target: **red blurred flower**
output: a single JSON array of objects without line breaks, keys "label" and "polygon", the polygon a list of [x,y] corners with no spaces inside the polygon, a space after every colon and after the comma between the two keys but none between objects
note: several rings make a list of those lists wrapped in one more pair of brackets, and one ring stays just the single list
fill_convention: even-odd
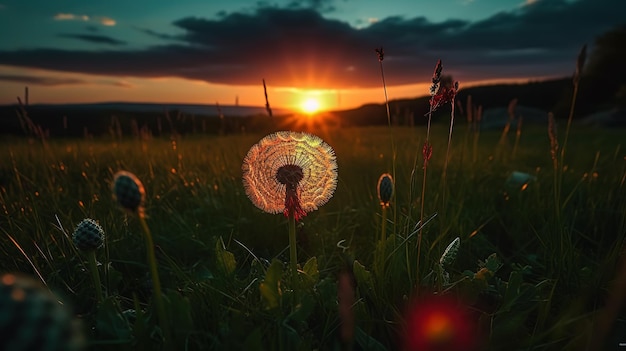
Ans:
[{"label": "red blurred flower", "polygon": [[472,324],[464,308],[451,298],[443,296],[429,296],[412,305],[407,316],[407,328],[405,338],[405,350],[433,351],[460,350],[476,350],[476,339]]}]

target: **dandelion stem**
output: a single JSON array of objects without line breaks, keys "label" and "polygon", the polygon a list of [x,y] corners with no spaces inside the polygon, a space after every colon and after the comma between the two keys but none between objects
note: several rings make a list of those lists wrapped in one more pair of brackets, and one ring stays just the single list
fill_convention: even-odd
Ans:
[{"label": "dandelion stem", "polygon": [[87,253],[88,257],[88,262],[96,292],[97,302],[100,303],[103,301],[103,295],[99,273],[97,265],[96,254],[95,256],[95,251],[91,251]]},{"label": "dandelion stem", "polygon": [[[388,125],[391,137],[392,155],[392,176],[395,180],[396,174],[396,168],[397,150],[396,146],[392,127],[391,122],[390,113],[390,109],[387,90],[384,72],[383,63],[383,58],[384,52],[381,46],[380,51],[376,51],[379,55],[379,63],[384,94],[385,99],[385,103]],[[396,224],[397,216],[396,207],[394,207],[393,223]],[[396,192],[394,192],[392,196],[395,203]],[[383,231],[385,224],[383,220]],[[394,234],[395,232],[395,226],[394,228]]]},{"label": "dandelion stem", "polygon": [[297,276],[297,257],[296,236],[296,232],[295,217],[293,213],[290,213],[288,217],[289,235],[290,259],[290,268],[292,272],[292,283],[295,291],[295,287]]},{"label": "dandelion stem", "polygon": [[148,263],[150,267],[152,284],[153,286],[154,301],[156,305],[159,323],[163,332],[165,349],[172,349],[167,346],[171,346],[172,340],[166,316],[165,307],[162,296],[160,280],[157,267],[157,263],[155,255],[153,238],[144,216],[140,215],[138,217],[143,230],[146,243],[146,248]]},{"label": "dandelion stem", "polygon": [[381,235],[381,241],[384,242],[385,242],[386,238],[386,232],[387,212],[387,206],[383,205],[382,208],[382,221],[381,228],[382,226]]},{"label": "dandelion stem", "polygon": [[[417,286],[419,286],[419,270],[420,260],[421,246],[424,214],[425,196],[427,173],[428,160],[424,157],[423,173],[422,190],[421,194],[420,215],[420,227],[417,240],[416,277]],[[433,109],[431,103],[428,115],[427,133],[425,142],[428,147],[430,146],[429,141],[429,137],[431,124],[431,120]]]}]

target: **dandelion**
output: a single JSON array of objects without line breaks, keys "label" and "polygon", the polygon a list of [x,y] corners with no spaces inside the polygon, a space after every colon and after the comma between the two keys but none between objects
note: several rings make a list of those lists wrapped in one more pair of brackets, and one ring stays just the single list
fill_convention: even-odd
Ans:
[{"label": "dandelion", "polygon": [[72,235],[72,239],[75,246],[80,250],[86,253],[88,257],[88,262],[96,292],[97,301],[100,302],[103,300],[103,296],[100,277],[95,254],[96,250],[102,247],[105,239],[104,231],[98,223],[92,219],[87,218],[82,220],[78,225]]},{"label": "dandelion", "polygon": [[52,294],[37,281],[26,276],[7,273],[0,276],[0,336],[2,336],[0,350],[83,350],[85,341],[78,321],[72,317],[70,311]]},{"label": "dandelion", "polygon": [[284,131],[268,135],[251,147],[244,159],[242,167],[243,175],[243,182],[246,194],[256,207],[268,213],[283,213],[289,220],[290,263],[293,277],[297,276],[297,265],[295,227],[295,223],[307,214],[329,201],[335,191],[337,183],[337,168],[336,157],[333,149],[319,137],[307,133]]},{"label": "dandelion", "polygon": [[243,181],[246,193],[255,206],[268,213],[282,213],[287,217],[293,216],[298,221],[309,212],[316,210],[331,198],[336,188],[337,180],[337,168],[336,157],[332,148],[317,136],[305,133],[283,131],[268,135],[262,139],[250,149],[243,161]]}]

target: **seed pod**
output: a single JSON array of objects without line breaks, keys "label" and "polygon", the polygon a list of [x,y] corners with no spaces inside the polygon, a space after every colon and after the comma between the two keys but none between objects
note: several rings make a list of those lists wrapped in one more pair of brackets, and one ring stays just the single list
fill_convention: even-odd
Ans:
[{"label": "seed pod", "polygon": [[0,350],[65,350],[69,351],[82,350],[84,346],[84,338],[77,320],[73,318],[69,311],[45,288],[38,282],[28,277],[8,273],[0,276]]},{"label": "seed pod", "polygon": [[105,236],[102,227],[97,222],[92,219],[87,218],[80,222],[73,233],[72,238],[74,244],[80,251],[93,251],[103,246]]},{"label": "seed pod", "polygon": [[393,195],[394,191],[394,181],[390,173],[383,173],[379,178],[377,188],[378,197],[382,207],[388,207]]},{"label": "seed pod", "polygon": [[143,185],[139,179],[132,173],[125,171],[119,171],[114,175],[113,191],[116,198],[121,207],[133,213],[143,214],[143,209],[145,197],[145,190]]}]

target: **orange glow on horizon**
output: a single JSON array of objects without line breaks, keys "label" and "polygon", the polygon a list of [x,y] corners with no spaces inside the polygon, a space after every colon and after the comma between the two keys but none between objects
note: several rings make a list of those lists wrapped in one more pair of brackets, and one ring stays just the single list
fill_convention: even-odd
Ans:
[{"label": "orange glow on horizon", "polygon": [[[216,84],[203,81],[172,77],[121,77],[74,73],[0,65],[0,75],[25,78],[22,80],[2,80],[0,86],[0,105],[17,104],[16,96],[23,96],[25,86],[29,86],[30,104],[58,104],[114,102],[176,104],[232,105],[247,106],[266,106],[261,82],[257,85],[238,85]],[[268,99],[272,108],[285,109],[301,112],[317,118],[320,112],[343,110],[357,108],[365,104],[384,104],[384,95],[382,87],[376,87],[341,89],[307,89],[295,87],[275,86],[268,82]],[[421,97],[428,95],[429,81],[420,83],[394,86],[387,86],[389,100]],[[539,81],[551,77],[537,77],[533,79],[496,79],[468,82],[460,81],[461,89],[473,86],[500,83],[525,83],[531,81]]]}]

